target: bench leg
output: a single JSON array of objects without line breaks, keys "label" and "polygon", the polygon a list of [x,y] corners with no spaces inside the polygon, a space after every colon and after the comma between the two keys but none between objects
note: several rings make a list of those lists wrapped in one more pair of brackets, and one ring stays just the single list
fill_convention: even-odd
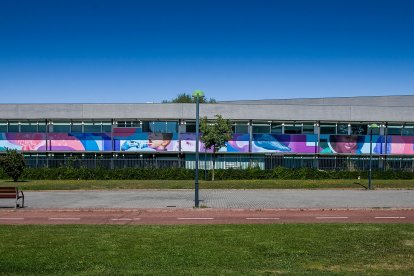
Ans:
[{"label": "bench leg", "polygon": [[24,194],[22,190],[21,192],[22,204],[21,208],[24,208]]},{"label": "bench leg", "polygon": [[[20,191],[20,195],[18,195],[18,196],[15,203],[15,209],[17,209],[17,207],[24,208],[24,195],[22,191]],[[21,200],[21,207],[18,202],[20,198]]]}]

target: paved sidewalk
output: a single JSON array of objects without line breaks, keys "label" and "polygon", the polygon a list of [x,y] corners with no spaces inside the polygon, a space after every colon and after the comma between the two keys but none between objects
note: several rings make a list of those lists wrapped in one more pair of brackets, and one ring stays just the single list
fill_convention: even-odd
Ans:
[{"label": "paved sidewalk", "polygon": [[[295,208],[396,208],[414,208],[414,190],[375,190],[371,191],[361,190],[262,190],[200,190],[200,206],[214,208],[239,208],[243,209],[278,208],[286,209]],[[65,208],[163,208],[169,207],[174,208],[192,208],[194,204],[194,190],[119,190],[105,191],[99,190],[97,191],[49,191],[45,192],[25,191],[25,206],[31,209],[36,208],[56,209]],[[0,207],[9,207],[13,205],[11,200],[0,199]]]}]

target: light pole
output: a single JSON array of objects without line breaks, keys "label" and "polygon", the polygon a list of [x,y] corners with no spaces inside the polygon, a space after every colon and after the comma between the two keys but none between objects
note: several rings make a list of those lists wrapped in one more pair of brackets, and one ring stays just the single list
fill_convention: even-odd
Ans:
[{"label": "light pole", "polygon": [[199,207],[199,182],[198,184],[199,178],[199,171],[198,173],[199,165],[199,107],[200,97],[204,97],[204,93],[200,90],[195,90],[192,95],[196,100],[196,148],[195,177],[195,208]]},{"label": "light pole", "polygon": [[368,185],[368,189],[371,190],[372,188],[372,139],[373,133],[372,133],[374,128],[378,128],[378,125],[374,123],[374,124],[369,125],[370,131],[370,155],[369,168]]}]

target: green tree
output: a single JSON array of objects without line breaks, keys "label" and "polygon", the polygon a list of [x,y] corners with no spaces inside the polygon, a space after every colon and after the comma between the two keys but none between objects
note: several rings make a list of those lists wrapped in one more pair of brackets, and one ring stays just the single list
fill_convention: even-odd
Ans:
[{"label": "green tree", "polygon": [[16,183],[22,174],[26,166],[23,155],[15,150],[13,150],[7,149],[6,154],[6,155],[0,158],[0,165],[6,174],[13,179],[14,183],[15,181]]},{"label": "green tree", "polygon": [[210,149],[213,148],[213,162],[212,181],[214,181],[214,177],[215,157],[216,153],[220,148],[225,146],[227,141],[231,140],[232,132],[232,126],[230,120],[222,118],[222,115],[215,115],[215,120],[209,122],[205,116],[201,121],[200,128],[202,135],[200,139],[205,145],[206,149]]},{"label": "green tree", "polygon": [[[161,102],[163,103],[195,103],[196,101],[196,99],[189,94],[183,93],[179,94],[178,93],[177,97],[171,100],[165,100]],[[208,99],[206,99],[203,97],[199,98],[199,100],[200,103],[216,103],[216,100],[212,98]]]}]

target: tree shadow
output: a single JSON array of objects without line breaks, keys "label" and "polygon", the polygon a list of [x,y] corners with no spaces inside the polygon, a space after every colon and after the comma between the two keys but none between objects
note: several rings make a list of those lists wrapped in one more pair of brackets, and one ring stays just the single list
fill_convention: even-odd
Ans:
[{"label": "tree shadow", "polygon": [[354,182],[353,184],[358,185],[362,187],[367,190],[368,188],[369,187],[365,186],[362,184],[358,182]]}]

